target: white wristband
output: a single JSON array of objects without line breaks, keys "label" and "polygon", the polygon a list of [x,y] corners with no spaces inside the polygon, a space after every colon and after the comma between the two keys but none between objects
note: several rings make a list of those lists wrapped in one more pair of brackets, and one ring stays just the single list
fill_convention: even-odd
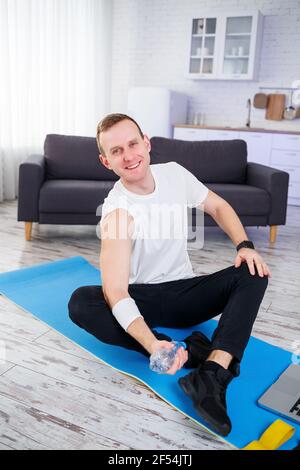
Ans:
[{"label": "white wristband", "polygon": [[112,313],[118,322],[123,328],[126,332],[132,322],[139,317],[143,318],[133,298],[128,297],[123,299],[116,303],[112,309]]}]

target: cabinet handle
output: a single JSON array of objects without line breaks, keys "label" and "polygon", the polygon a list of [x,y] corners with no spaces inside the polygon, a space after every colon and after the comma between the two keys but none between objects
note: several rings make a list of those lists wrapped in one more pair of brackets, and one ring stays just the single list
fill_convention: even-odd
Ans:
[{"label": "cabinet handle", "polygon": [[297,140],[300,138],[296,136],[294,137],[288,137],[288,140]]},{"label": "cabinet handle", "polygon": [[295,156],[298,154],[294,153],[286,153],[287,156]]}]

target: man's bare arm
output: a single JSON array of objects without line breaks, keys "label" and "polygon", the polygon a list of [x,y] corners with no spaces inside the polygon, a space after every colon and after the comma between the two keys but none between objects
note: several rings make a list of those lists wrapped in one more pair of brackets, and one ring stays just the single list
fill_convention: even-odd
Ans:
[{"label": "man's bare arm", "polygon": [[200,206],[205,209],[203,210],[210,215],[230,238],[235,246],[236,246],[241,242],[249,239],[242,224],[238,216],[234,210],[229,203],[215,193],[213,191],[209,190],[208,194],[204,201]]},{"label": "man's bare arm", "polygon": [[[119,301],[130,297],[128,290],[132,244],[131,233],[130,228],[133,224],[133,219],[125,209],[118,209],[108,214],[103,221],[101,228],[101,241],[100,264],[102,279],[102,288],[105,299],[111,310]],[[142,317],[138,317],[127,327],[127,333],[135,339],[151,354],[155,343],[157,339],[144,321]],[[126,227],[129,227],[128,232]]]},{"label": "man's bare arm", "polygon": [[[207,196],[204,201],[199,207],[204,209],[205,212],[212,216],[217,223],[230,238],[236,247],[241,242],[249,239],[238,216],[232,207],[222,198],[212,191],[209,191]],[[271,277],[271,272],[268,266],[256,250],[245,248],[241,248],[238,252],[235,259],[235,266],[239,267],[242,262],[247,262],[251,274],[255,276],[255,266],[256,266],[258,273],[262,278],[265,275]]]}]

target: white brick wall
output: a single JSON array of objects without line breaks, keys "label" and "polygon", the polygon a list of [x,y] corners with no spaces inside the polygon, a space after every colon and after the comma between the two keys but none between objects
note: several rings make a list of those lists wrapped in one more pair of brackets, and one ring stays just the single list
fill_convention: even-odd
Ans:
[{"label": "white brick wall", "polygon": [[[300,0],[114,0],[113,17],[112,88],[111,112],[126,112],[127,91],[132,86],[163,86],[185,93],[189,96],[189,105],[188,118],[190,122],[195,111],[205,113],[205,123],[209,125],[217,125],[238,126],[245,125],[247,114],[246,102],[248,98],[252,99],[260,84],[271,84],[289,86],[293,80],[300,79]],[[264,27],[260,69],[258,82],[209,81],[191,80],[185,78],[186,72],[190,19],[200,14],[203,9],[219,9],[234,10],[259,9],[264,16]],[[252,109],[251,126],[278,129],[300,130],[300,119],[289,121],[270,121],[264,119],[265,110]]]}]

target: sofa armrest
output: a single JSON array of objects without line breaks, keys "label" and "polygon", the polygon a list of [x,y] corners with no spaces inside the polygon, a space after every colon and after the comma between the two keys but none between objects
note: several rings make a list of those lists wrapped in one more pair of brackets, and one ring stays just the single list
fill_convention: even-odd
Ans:
[{"label": "sofa armrest", "polygon": [[247,171],[246,184],[267,190],[271,198],[271,210],[269,216],[269,225],[284,225],[286,221],[287,202],[289,178],[289,174],[287,172],[257,163],[249,162],[247,165]]},{"label": "sofa armrest", "polygon": [[45,179],[45,159],[43,155],[31,155],[19,165],[19,182],[18,205],[18,221],[39,222],[39,197],[40,189]]}]

